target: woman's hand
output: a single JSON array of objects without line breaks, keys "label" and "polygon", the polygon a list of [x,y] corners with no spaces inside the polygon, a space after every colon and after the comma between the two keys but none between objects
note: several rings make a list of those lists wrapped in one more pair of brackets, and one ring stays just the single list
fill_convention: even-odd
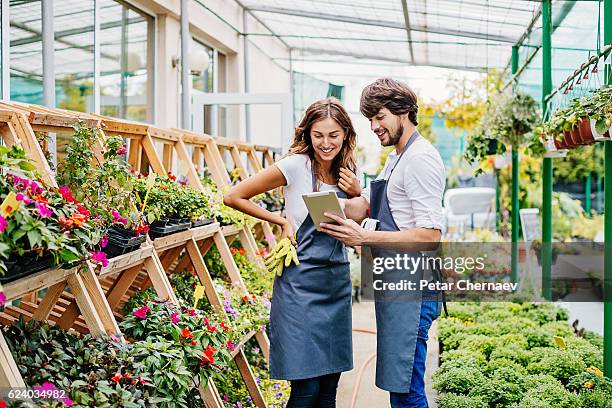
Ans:
[{"label": "woman's hand", "polygon": [[340,170],[340,178],[338,182],[338,187],[343,191],[350,197],[356,197],[361,195],[361,187],[358,179],[356,175],[351,171],[347,168],[343,167]]},{"label": "woman's hand", "polygon": [[291,224],[288,220],[285,219],[285,221],[281,226],[282,230],[280,239],[288,238],[294,246],[297,246],[297,244],[294,237],[294,230]]}]

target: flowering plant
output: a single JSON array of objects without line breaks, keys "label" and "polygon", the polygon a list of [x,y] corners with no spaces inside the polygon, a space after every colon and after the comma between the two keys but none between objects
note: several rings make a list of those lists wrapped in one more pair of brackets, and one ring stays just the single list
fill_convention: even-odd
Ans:
[{"label": "flowering plant", "polygon": [[3,273],[22,262],[30,262],[47,256],[51,258],[50,265],[61,265],[65,267],[72,267],[80,264],[84,266],[84,260],[90,259],[101,262],[107,262],[95,249],[99,243],[102,229],[99,220],[91,217],[91,213],[74,198],[70,190],[64,187],[59,189],[48,187],[38,178],[23,151],[15,146],[11,149],[0,147],[0,198],[5,204],[0,214],[0,269]]},{"label": "flowering plant", "polygon": [[184,364],[192,374],[196,375],[202,381],[206,382],[208,377],[225,369],[232,360],[231,355],[234,345],[230,340],[231,328],[227,322],[222,321],[213,314],[206,314],[199,310],[185,308],[165,301],[153,300],[147,300],[140,307],[136,308],[121,322],[120,327],[129,338],[150,342],[154,342],[162,339],[173,343],[173,349],[182,351]]},{"label": "flowering plant", "polygon": [[137,178],[123,158],[125,147],[123,139],[117,136],[107,137],[102,144],[104,148],[103,161],[99,161],[92,152],[101,142],[97,129],[90,129],[81,124],[75,126],[73,136],[67,148],[67,154],[65,160],[60,166],[58,181],[73,190],[76,199],[80,201],[95,216],[100,216],[108,227],[114,225],[134,230],[143,227],[144,221],[141,213],[143,209],[138,200],[139,198],[134,191],[134,185]]}]

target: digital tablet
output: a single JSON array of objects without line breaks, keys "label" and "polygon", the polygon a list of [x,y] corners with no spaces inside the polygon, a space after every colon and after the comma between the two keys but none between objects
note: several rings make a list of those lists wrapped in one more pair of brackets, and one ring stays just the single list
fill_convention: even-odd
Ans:
[{"label": "digital tablet", "polygon": [[341,207],[338,197],[334,191],[326,191],[324,192],[319,192],[304,194],[302,196],[310,215],[317,230],[320,231],[320,223],[323,222],[336,223],[333,220],[323,215],[326,211],[337,215],[345,219],[346,217]]}]

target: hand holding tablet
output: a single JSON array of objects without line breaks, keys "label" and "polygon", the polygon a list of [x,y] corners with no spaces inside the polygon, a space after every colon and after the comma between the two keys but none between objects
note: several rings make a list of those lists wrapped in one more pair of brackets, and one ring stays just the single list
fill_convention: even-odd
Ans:
[{"label": "hand holding tablet", "polygon": [[317,230],[320,231],[320,222],[330,223],[334,223],[336,222],[323,214],[326,212],[336,214],[342,218],[347,219],[345,215],[335,191],[327,191],[323,192],[319,192],[304,194],[302,196],[310,215]]}]

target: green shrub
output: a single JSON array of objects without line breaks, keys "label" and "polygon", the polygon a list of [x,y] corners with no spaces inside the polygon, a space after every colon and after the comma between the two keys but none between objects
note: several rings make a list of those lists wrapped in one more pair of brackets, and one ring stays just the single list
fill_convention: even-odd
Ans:
[{"label": "green shrub", "polygon": [[551,322],[560,321],[566,321],[568,316],[565,310],[549,303],[538,304],[540,305],[530,304],[526,304],[523,309],[521,315],[541,325]]},{"label": "green shrub", "polygon": [[444,347],[449,347],[448,342],[449,337],[455,334],[460,333],[465,333],[466,327],[460,319],[452,318],[440,318],[438,325],[438,339],[446,346]]},{"label": "green shrub", "polygon": [[531,350],[532,349],[538,347],[549,347],[552,345],[553,337],[550,331],[544,329],[540,327],[530,330],[524,334],[527,340],[527,349]]},{"label": "green shrub", "polygon": [[565,338],[566,337],[570,337],[575,335],[573,328],[565,322],[557,321],[556,322],[552,322],[542,325],[542,329],[546,330],[550,332],[552,336],[557,336]]},{"label": "green shrub", "polygon": [[514,369],[507,367],[503,367],[494,372],[490,380],[484,382],[479,384],[470,391],[469,395],[473,397],[479,397],[491,406],[498,407],[504,407],[518,401],[523,397],[524,389],[524,375],[515,371]]},{"label": "green shrub", "polygon": [[603,366],[603,351],[585,339],[573,336],[565,339],[568,351],[579,356],[583,361],[587,367],[596,367],[602,370]]},{"label": "green shrub", "polygon": [[490,406],[484,402],[481,398],[455,394],[451,393],[447,393],[439,396],[436,401],[439,408],[487,408]]},{"label": "green shrub", "polygon": [[443,363],[450,361],[458,360],[465,361],[471,361],[475,362],[477,366],[481,367],[485,367],[487,365],[487,361],[486,356],[482,353],[478,351],[463,349],[457,349],[455,350],[451,350],[442,354],[441,359]]},{"label": "green shrub", "polygon": [[433,376],[434,388],[440,392],[451,392],[459,394],[468,394],[470,390],[478,385],[487,381],[485,376],[478,368],[472,367],[454,367],[447,370],[435,372]]},{"label": "green shrub", "polygon": [[491,373],[499,369],[504,368],[509,368],[520,374],[526,375],[527,371],[525,367],[507,358],[492,358],[489,362],[485,370],[486,373]]},{"label": "green shrub", "polygon": [[[529,389],[522,400],[519,403],[518,407],[523,408],[545,406],[553,408],[576,408],[579,404],[579,400],[576,395],[566,390],[561,384],[553,383],[542,383],[533,388]],[[549,405],[541,405],[541,403],[547,404]]]},{"label": "green shrub", "polygon": [[503,358],[513,361],[521,365],[526,367],[528,364],[531,356],[529,352],[525,348],[518,344],[514,343],[511,343],[505,346],[499,347],[492,352],[490,358],[491,360]]},{"label": "green shrub", "polygon": [[612,395],[607,394],[600,390],[588,390],[579,394],[580,406],[582,408],[612,408]]},{"label": "green shrub", "polygon": [[498,339],[496,338],[483,335],[466,335],[461,343],[461,347],[471,350],[482,352],[488,359],[493,351],[498,347],[500,343]]},{"label": "green shrub", "polygon": [[547,354],[537,362],[532,362],[526,367],[530,373],[538,373],[549,374],[555,378],[565,383],[574,375],[583,371],[586,367],[585,363],[580,358],[580,357],[566,350],[562,350],[553,348],[547,348]]},{"label": "green shrub", "polygon": [[602,336],[597,333],[589,331],[585,331],[584,336],[584,338],[592,344],[597,347],[601,350],[603,350],[603,336]]},{"label": "green shrub", "polygon": [[612,380],[606,377],[597,375],[591,371],[585,371],[571,377],[567,385],[568,390],[579,393],[591,390],[599,390],[609,395],[612,400]]}]

